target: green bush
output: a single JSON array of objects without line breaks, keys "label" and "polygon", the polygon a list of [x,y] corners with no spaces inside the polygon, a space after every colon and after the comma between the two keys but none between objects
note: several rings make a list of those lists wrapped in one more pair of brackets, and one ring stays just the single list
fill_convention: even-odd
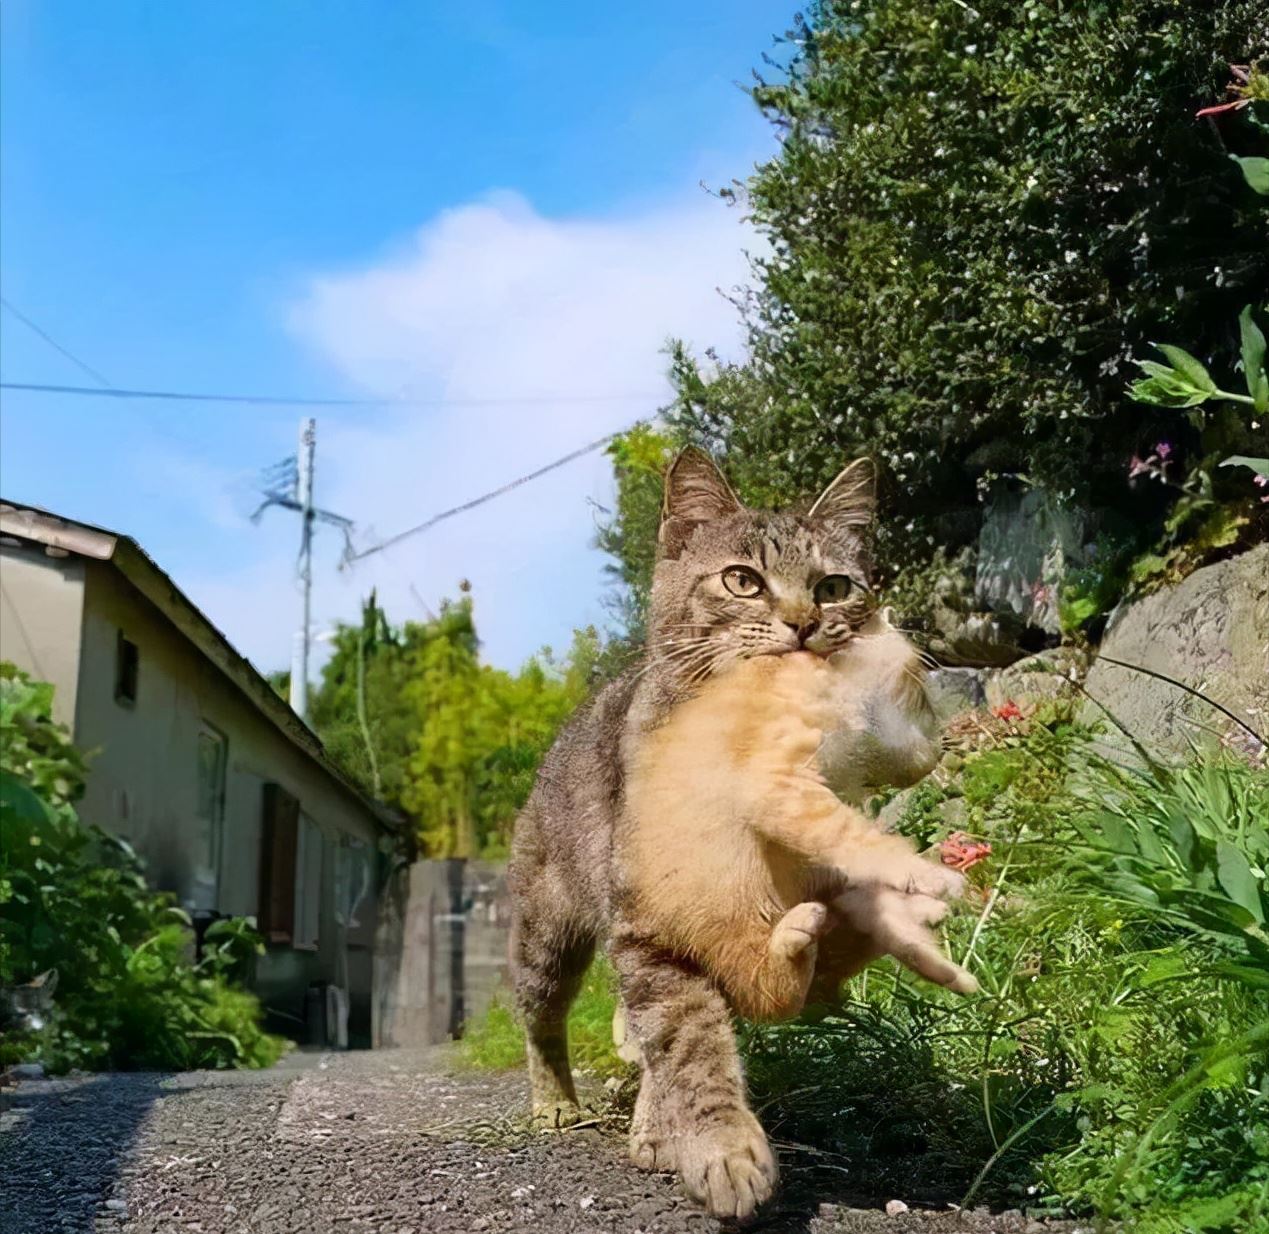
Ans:
[{"label": "green bush", "polygon": [[272,1065],[287,1043],[261,1030],[258,1000],[230,980],[262,946],[243,922],[218,922],[207,931],[203,959],[195,965],[189,917],[166,895],[148,889],[138,860],[125,843],[78,819],[73,804],[82,791],[86,765],[64,729],[51,721],[52,689],[5,664],[0,671],[0,983],[10,996],[45,973],[57,973],[51,1016],[41,1029],[6,1033],[3,1062],[32,1058],[56,1073],[74,1067],[164,1069]]},{"label": "green bush", "polygon": [[978,1201],[1070,1212],[1095,1211],[1128,1221],[1133,1230],[1244,1230],[1269,1217],[1269,1004],[1266,999],[1264,914],[1269,907],[1269,774],[1236,762],[1196,763],[1178,771],[1127,772],[1092,755],[1084,730],[1052,721],[1021,726],[968,758],[955,778],[927,782],[908,799],[900,829],[931,839],[940,803],[955,802],[955,827],[993,844],[992,856],[970,873],[977,910],[952,919],[945,931],[949,951],[980,978],[983,995],[962,1000],[914,982],[889,960],[846,985],[841,1006],[819,1009],[796,1025],[747,1029],[750,1085],[776,1133],[848,1168],[861,1187],[962,1203]]},{"label": "green bush", "polygon": [[[1155,340],[1178,339],[1221,373],[1232,370],[1239,355],[1238,312],[1269,285],[1269,211],[1243,171],[1269,150],[1263,119],[1269,39],[1262,0],[974,0],[820,0],[780,44],[789,54],[752,93],[783,136],[779,153],[734,191],[770,246],[754,263],[755,285],[743,300],[751,357],[740,366],[701,365],[681,347],[673,354],[679,399],[670,414],[676,432],[717,447],[747,500],[777,504],[820,489],[848,457],[869,452],[885,464],[887,517],[878,564],[889,570],[973,540],[979,521],[979,492],[1000,474],[1020,475],[1091,512],[1127,511],[1144,547],[1157,535],[1175,495],[1157,486],[1127,489],[1128,461],[1168,435],[1182,464],[1200,447],[1197,432],[1166,410],[1145,410],[1125,397],[1131,359]],[[1195,111],[1219,99],[1233,63],[1254,65],[1245,106],[1202,120]],[[1236,451],[1263,456],[1266,423],[1242,423]],[[1227,473],[1215,476],[1218,498],[1247,488]]]}]

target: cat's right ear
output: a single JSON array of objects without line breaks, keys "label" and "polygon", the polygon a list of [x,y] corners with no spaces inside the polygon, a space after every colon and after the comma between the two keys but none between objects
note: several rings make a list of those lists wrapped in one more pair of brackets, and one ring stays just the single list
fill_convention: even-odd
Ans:
[{"label": "cat's right ear", "polygon": [[660,554],[665,557],[677,557],[696,528],[703,523],[726,517],[742,510],[743,506],[718,468],[706,453],[694,447],[687,447],[678,454],[669,467],[665,476],[660,529],[658,539]]}]

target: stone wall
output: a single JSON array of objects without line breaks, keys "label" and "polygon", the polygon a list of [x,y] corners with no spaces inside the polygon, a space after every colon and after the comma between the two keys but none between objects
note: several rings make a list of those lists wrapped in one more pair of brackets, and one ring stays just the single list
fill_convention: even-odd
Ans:
[{"label": "stone wall", "polygon": [[376,997],[373,1032],[375,1046],[413,1047],[437,1043],[460,1035],[464,1021],[483,1014],[506,975],[510,915],[504,863],[457,860],[421,861],[395,870],[383,895],[376,944]]},{"label": "stone wall", "polygon": [[[1088,694],[1146,747],[1180,755],[1193,745],[1243,744],[1251,739],[1238,725],[1204,700],[1171,683],[1110,661],[1118,661],[1174,679],[1220,703],[1262,735],[1269,729],[1269,545],[1261,545],[1239,556],[1202,568],[1178,584],[1122,605],[1113,615],[1084,684]],[[1090,703],[1084,718],[1096,719],[1100,709]]]}]

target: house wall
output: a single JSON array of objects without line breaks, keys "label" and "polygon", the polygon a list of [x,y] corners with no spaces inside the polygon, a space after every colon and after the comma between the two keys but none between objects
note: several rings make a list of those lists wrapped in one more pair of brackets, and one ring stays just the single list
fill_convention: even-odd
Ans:
[{"label": "house wall", "polygon": [[78,680],[80,639],[84,592],[84,562],[79,556],[49,557],[42,546],[0,544],[0,660],[10,661],[37,679],[54,685],[53,716],[59,722],[73,728]]},{"label": "house wall", "polygon": [[[350,1036],[369,1045],[376,829],[366,807],[291,742],[112,566],[87,560],[85,568],[81,663],[75,707],[75,734],[83,748],[96,748],[82,815],[128,839],[147,863],[149,880],[191,909],[214,909],[223,915],[254,916],[258,913],[263,785],[273,780],[295,796],[320,835],[321,857],[310,866],[319,880],[316,946],[274,945],[258,964],[256,988],[265,1004],[291,1032],[300,1032],[307,986],[316,979],[336,983],[350,991]],[[345,950],[334,913],[338,846],[357,840],[372,872],[371,888]],[[200,732],[221,733],[226,743],[223,824],[217,837],[198,816]],[[136,701],[128,705],[115,698],[117,644],[120,632],[140,649]]]}]

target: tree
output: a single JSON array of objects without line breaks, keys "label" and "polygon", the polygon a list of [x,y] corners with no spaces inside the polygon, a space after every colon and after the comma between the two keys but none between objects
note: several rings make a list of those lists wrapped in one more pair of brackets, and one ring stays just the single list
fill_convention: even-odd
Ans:
[{"label": "tree", "polygon": [[[1199,121],[1194,112],[1220,95],[1231,63],[1252,64],[1252,85],[1264,86],[1265,29],[1263,0],[1018,3],[1014,0],[820,0],[783,40],[790,57],[751,93],[782,135],[780,152],[728,195],[746,204],[769,249],[754,261],[755,285],[742,301],[751,355],[743,364],[704,367],[681,345],[672,354],[678,398],[668,417],[672,433],[722,453],[743,497],[764,505],[818,490],[850,456],[869,453],[884,463],[886,510],[878,556],[882,564],[906,565],[975,539],[982,493],[1001,475],[1020,476],[1092,511],[1122,514],[1148,538],[1162,527],[1171,499],[1161,487],[1132,495],[1122,482],[1129,459],[1166,434],[1179,455],[1198,454],[1198,432],[1181,417],[1136,406],[1126,396],[1131,359],[1155,339],[1179,339],[1218,372],[1232,369],[1238,354],[1237,315],[1269,285],[1269,215],[1230,156],[1265,154],[1269,141],[1249,109]],[[631,523],[614,534],[624,568],[639,571]],[[1250,419],[1236,452],[1263,455],[1253,438]],[[1218,475],[1218,497],[1234,483]]]},{"label": "tree", "polygon": [[358,625],[339,625],[333,638],[334,650],[313,698],[312,721],[330,756],[361,788],[390,804],[411,820],[415,851],[430,857],[500,855],[506,851],[515,817],[529,795],[539,762],[565,720],[607,674],[608,648],[594,629],[577,631],[568,653],[559,660],[546,648],[514,675],[481,663],[471,601],[443,602],[438,617],[394,627],[371,593]]}]

